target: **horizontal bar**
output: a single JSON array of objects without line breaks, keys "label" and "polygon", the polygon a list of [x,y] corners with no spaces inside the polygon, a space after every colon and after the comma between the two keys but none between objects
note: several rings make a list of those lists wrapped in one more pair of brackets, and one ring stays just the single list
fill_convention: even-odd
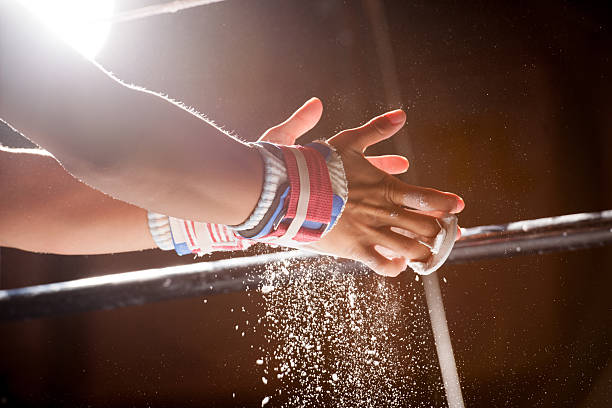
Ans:
[{"label": "horizontal bar", "polygon": [[177,12],[197,7],[210,5],[224,1],[225,0],[174,0],[168,2],[151,5],[129,10],[117,12],[108,18],[96,19],[89,22],[92,23],[107,22],[112,23],[119,23],[132,21],[160,15],[177,13]]},{"label": "horizontal bar", "polygon": [[[260,275],[256,269],[271,263],[297,259],[307,259],[320,257],[320,255],[304,251],[287,251],[255,256],[234,258],[217,261],[107,275],[102,276],[0,291],[0,320],[17,320],[97,310],[104,310],[165,300],[233,292],[256,288],[260,281]],[[581,249],[612,244],[612,210],[595,213],[578,214],[462,229],[462,237],[455,245],[447,263],[457,263],[530,254]],[[367,273],[368,269],[353,261],[340,261],[340,269],[349,273]]]},{"label": "horizontal bar", "polygon": [[249,257],[242,257],[223,260],[105,275],[101,276],[6,290],[0,290],[0,320],[16,320],[96,310],[105,310],[128,306],[139,305],[159,301],[240,291],[250,288],[254,288],[260,283],[260,276],[256,272],[256,268],[275,262],[318,257],[320,255],[302,251],[288,251]]},{"label": "horizontal bar", "polygon": [[456,244],[447,262],[456,263],[470,262],[484,259],[499,258],[504,258],[535,253],[540,254],[551,252],[568,251],[608,245],[612,243],[612,210],[599,212],[575,214],[521,221],[498,225],[492,225],[462,229],[462,237]]}]

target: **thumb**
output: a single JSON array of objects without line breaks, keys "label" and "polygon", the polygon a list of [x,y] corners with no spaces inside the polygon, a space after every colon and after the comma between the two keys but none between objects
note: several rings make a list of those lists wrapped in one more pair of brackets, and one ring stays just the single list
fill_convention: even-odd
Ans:
[{"label": "thumb", "polygon": [[317,124],[321,117],[323,109],[322,101],[315,97],[309,100],[292,114],[286,121],[267,130],[262,137],[258,141],[265,141],[285,145],[293,145],[296,139],[310,130]]}]

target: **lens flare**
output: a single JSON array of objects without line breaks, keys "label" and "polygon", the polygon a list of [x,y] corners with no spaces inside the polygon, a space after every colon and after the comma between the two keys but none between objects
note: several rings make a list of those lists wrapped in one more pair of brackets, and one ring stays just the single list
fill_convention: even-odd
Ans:
[{"label": "lens flare", "polygon": [[36,14],[44,23],[87,58],[93,59],[103,46],[110,31],[111,25],[109,19],[112,15],[114,7],[114,0],[57,0],[53,1],[43,0],[22,0],[20,1]]}]

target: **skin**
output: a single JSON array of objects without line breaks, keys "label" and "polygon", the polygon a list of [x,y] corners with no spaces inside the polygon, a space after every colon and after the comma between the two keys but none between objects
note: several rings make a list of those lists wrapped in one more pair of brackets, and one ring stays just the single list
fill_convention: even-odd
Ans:
[{"label": "skin", "polygon": [[11,149],[1,148],[0,153],[0,203],[0,245],[29,251],[70,255],[77,254],[97,254],[132,251],[152,248],[156,246],[148,232],[146,211],[140,208],[115,199],[82,183],[65,171],[57,161],[46,152],[35,149]]},{"label": "skin", "polygon": [[[391,175],[404,173],[410,167],[406,157],[395,155],[367,156],[363,153],[370,146],[392,136],[404,126],[406,118],[404,111],[396,110],[374,118],[359,128],[345,130],[327,141],[335,147],[342,157],[349,185],[349,195],[346,208],[337,226],[320,241],[307,247],[318,252],[359,260],[380,275],[395,277],[407,268],[406,259],[417,260],[427,259],[431,254],[428,248],[402,234],[400,230],[407,230],[432,241],[439,231],[439,225],[434,218],[450,213],[460,213],[466,205],[459,196],[429,188],[407,185]],[[320,119],[323,109],[320,100],[312,97],[285,122],[268,130],[261,139],[280,144],[294,144],[296,137],[312,129]],[[336,233],[340,236],[352,234],[351,246],[336,239]],[[457,240],[462,235],[458,227]]]},{"label": "skin", "polygon": [[[0,147],[0,190],[4,192],[0,197],[0,246],[19,248],[27,251],[71,255],[116,253],[156,248],[148,229],[146,210],[115,199],[79,181],[67,172],[51,154],[41,149],[15,149]],[[293,144],[297,138],[311,130],[318,121],[322,112],[321,102],[314,97],[302,106],[286,121],[268,130],[259,140],[288,144]],[[407,160],[400,156],[381,156],[368,159],[384,170],[393,173],[404,172],[408,165]]]},{"label": "skin", "polygon": [[[47,152],[37,149],[18,149],[0,148],[0,186],[4,194],[0,196],[0,245],[31,251],[71,255],[78,254],[102,254],[150,249],[156,247],[149,233],[145,210],[115,199],[80,182],[64,170],[57,160]],[[322,104],[316,97],[308,101],[284,122],[268,130],[260,139],[280,144],[294,144],[297,138],[311,130],[321,118]],[[400,155],[366,156],[370,164],[388,174],[401,174],[409,168],[408,160]],[[411,210],[405,210],[408,229],[424,236],[435,236],[439,230],[432,216],[423,215]],[[377,217],[376,213],[371,211],[364,214],[370,217]],[[365,128],[375,126],[372,120]],[[319,246],[311,248],[323,252]],[[387,256],[394,258],[394,252]],[[378,247],[378,252],[385,251]]]},{"label": "skin", "polygon": [[[123,213],[132,213],[133,220],[144,218],[144,208],[180,218],[234,225],[245,220],[256,205],[263,182],[263,163],[256,150],[219,130],[201,116],[160,95],[124,84],[97,65],[87,60],[49,33],[36,33],[26,27],[36,24],[23,9],[9,7],[9,12],[0,14],[0,37],[3,65],[0,83],[0,117],[51,153],[64,168],[79,180],[117,200],[72,184],[48,158],[40,164],[45,184],[54,182],[47,174],[55,174],[59,184],[38,186],[31,180],[37,176],[27,172],[21,178],[14,169],[24,164],[7,159],[8,172],[31,188],[34,199],[27,199],[28,190],[18,188],[11,194],[20,200],[4,199],[2,221],[10,226],[12,218],[38,217],[39,222],[55,216],[52,210],[46,218],[40,203],[54,202],[55,211],[61,212],[66,200],[58,200],[53,192],[74,189],[73,196],[84,201],[71,212],[75,220],[85,221],[97,203],[115,207],[118,223]],[[403,183],[389,174],[405,171],[408,166],[407,160],[396,155],[367,159],[363,153],[367,147],[391,137],[404,125],[406,117],[404,111],[396,110],[377,117],[360,127],[344,131],[329,139],[342,158],[349,186],[348,202],[342,216],[334,229],[310,248],[320,252],[361,261],[381,275],[395,276],[406,268],[406,259],[420,260],[429,256],[429,250],[414,240],[392,231],[392,227],[407,229],[429,238],[434,237],[438,227],[432,214],[460,212],[464,202],[456,195]],[[141,227],[124,246],[92,240],[89,248],[77,248],[73,242],[95,228],[103,232],[98,237],[123,234],[123,225],[108,229],[91,220],[89,230],[73,236],[64,232],[59,222],[48,231],[63,243],[64,253],[111,253],[118,245],[124,251],[151,247],[150,239],[144,239]],[[263,137],[275,142],[288,144],[317,123],[323,109],[319,100],[313,99],[287,121],[267,132]],[[21,201],[29,202],[32,208],[16,212],[10,207]],[[40,93],[54,95],[54,104],[40,103]],[[377,245],[388,249],[397,256],[384,257],[375,249]],[[14,178],[3,177],[3,185],[17,184]],[[19,47],[15,47],[7,38],[20,38]],[[13,245],[21,247],[31,241],[31,237]],[[19,234],[20,227],[13,225],[7,230]],[[101,211],[99,219],[106,220],[106,212]],[[3,232],[4,240],[13,238]],[[62,234],[73,239],[61,238]]]}]

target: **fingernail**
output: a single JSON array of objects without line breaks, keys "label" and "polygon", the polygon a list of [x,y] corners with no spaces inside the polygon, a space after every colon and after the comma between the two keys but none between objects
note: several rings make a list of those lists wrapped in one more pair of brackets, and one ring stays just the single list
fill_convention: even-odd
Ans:
[{"label": "fingernail", "polygon": [[463,199],[461,197],[457,196],[457,201],[456,212],[458,213],[462,211],[465,207],[465,203]]},{"label": "fingernail", "polygon": [[462,234],[461,229],[458,225],[457,227],[457,232],[455,241],[459,240],[460,239]]},{"label": "fingernail", "polygon": [[401,109],[399,109],[389,112],[384,115],[393,125],[398,125],[404,122],[405,120],[406,115],[405,114]]}]

